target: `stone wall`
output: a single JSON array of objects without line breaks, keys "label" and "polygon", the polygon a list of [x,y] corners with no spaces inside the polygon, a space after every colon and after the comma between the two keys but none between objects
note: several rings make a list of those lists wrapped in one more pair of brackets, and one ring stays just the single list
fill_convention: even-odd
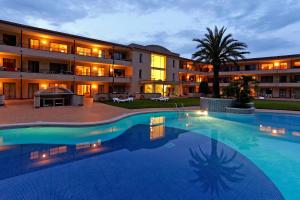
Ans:
[{"label": "stone wall", "polygon": [[234,105],[235,101],[234,99],[225,99],[211,98],[201,97],[200,100],[200,106],[201,110],[206,110],[212,112],[226,112],[226,107],[232,107]]}]

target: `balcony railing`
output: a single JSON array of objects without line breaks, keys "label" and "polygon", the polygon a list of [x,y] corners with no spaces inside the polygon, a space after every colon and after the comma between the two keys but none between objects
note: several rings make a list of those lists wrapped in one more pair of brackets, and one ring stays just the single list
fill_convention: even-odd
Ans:
[{"label": "balcony railing", "polygon": [[105,53],[100,56],[92,53],[83,54],[82,52],[74,51],[75,48],[78,47],[73,45],[61,43],[63,45],[67,45],[67,49],[63,48],[51,48],[50,45],[31,45],[30,43],[26,42],[20,43],[16,43],[16,45],[11,45],[4,43],[1,39],[0,41],[0,45],[5,45],[19,47],[37,50],[51,52],[66,54],[71,54],[80,56],[98,58],[107,59],[111,59],[125,61],[131,62],[132,61],[130,58],[124,57],[116,56],[113,59],[112,50],[108,53],[110,54],[105,54]]}]

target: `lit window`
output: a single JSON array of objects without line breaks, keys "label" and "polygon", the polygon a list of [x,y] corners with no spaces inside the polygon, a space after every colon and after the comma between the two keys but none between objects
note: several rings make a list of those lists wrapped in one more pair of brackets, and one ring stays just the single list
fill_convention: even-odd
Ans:
[{"label": "lit window", "polygon": [[153,85],[151,84],[145,84],[145,87],[144,92],[147,93],[153,93]]},{"label": "lit window", "polygon": [[155,55],[157,54],[152,54],[151,57],[151,80],[160,80],[164,81],[166,78],[166,58],[165,56]]},{"label": "lit window", "polygon": [[272,70],[274,67],[275,66],[271,63],[267,64],[262,64],[261,66],[261,70]]},{"label": "lit window", "polygon": [[60,52],[63,53],[67,53],[67,45],[63,44],[54,43],[50,43],[50,51]]},{"label": "lit window", "polygon": [[165,121],[165,117],[151,117],[150,122],[150,140],[154,140],[163,138],[165,134],[165,127],[164,125]]},{"label": "lit window", "polygon": [[104,68],[100,67],[102,68],[98,68],[98,76],[104,76]]},{"label": "lit window", "polygon": [[33,160],[40,158],[39,157],[39,151],[33,151],[35,152],[31,152],[30,155],[30,159]]},{"label": "lit window", "polygon": [[78,55],[89,56],[91,56],[92,50],[88,48],[78,47],[76,47],[76,51]]},{"label": "lit window", "polygon": [[40,47],[40,41],[36,39],[30,39],[30,48],[37,49],[41,48]]},{"label": "lit window", "polygon": [[287,65],[288,67],[287,63],[280,63],[280,69],[287,69],[288,68]]},{"label": "lit window", "polygon": [[300,67],[300,61],[296,61],[298,62],[294,62],[294,66],[296,67]]},{"label": "lit window", "polygon": [[165,80],[166,78],[165,70],[156,69],[152,68],[151,71],[151,80]]},{"label": "lit window", "polygon": [[158,68],[160,68],[165,69],[166,67],[166,58],[165,56],[155,55],[157,54],[152,54],[151,57],[151,67]]},{"label": "lit window", "polygon": [[77,66],[76,69],[76,75],[90,76],[90,67],[82,66]]},{"label": "lit window", "polygon": [[97,48],[93,48],[93,56],[95,56],[101,58],[102,56],[102,50],[101,50]]}]

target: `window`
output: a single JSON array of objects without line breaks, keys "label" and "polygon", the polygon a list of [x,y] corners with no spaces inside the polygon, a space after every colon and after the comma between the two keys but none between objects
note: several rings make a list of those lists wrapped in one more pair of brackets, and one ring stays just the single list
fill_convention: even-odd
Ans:
[{"label": "window", "polygon": [[295,63],[294,61],[294,66],[295,68],[299,68],[300,66],[300,61],[296,61]]},{"label": "window", "polygon": [[14,46],[16,46],[16,36],[15,35],[3,34],[3,43],[7,45]]},{"label": "window", "polygon": [[77,47],[76,46],[76,51],[78,55],[89,56],[91,56],[92,51],[93,50],[89,48]]},{"label": "window", "polygon": [[261,78],[261,82],[264,83],[273,83],[273,76],[262,76]]},{"label": "window", "polygon": [[142,70],[140,68],[139,73],[139,77],[141,80],[142,76]]},{"label": "window", "polygon": [[195,93],[195,87],[191,86],[189,88],[189,93]]},{"label": "window", "polygon": [[103,53],[101,52],[103,51],[97,48],[93,48],[93,56],[95,56],[101,58]]},{"label": "window", "polygon": [[119,60],[123,60],[125,56],[123,55],[125,54],[121,53],[118,52],[113,54],[114,55],[114,59]]},{"label": "window", "polygon": [[173,68],[175,68],[175,60],[173,60]]},{"label": "window", "polygon": [[60,52],[63,53],[67,53],[67,45],[63,44],[54,43],[50,43],[50,51]]},{"label": "window", "polygon": [[105,93],[105,89],[104,85],[98,85],[98,93]]},{"label": "window", "polygon": [[67,85],[66,84],[54,83],[49,83],[49,87],[55,87],[66,88],[67,90]]},{"label": "window", "polygon": [[125,77],[125,70],[123,69],[114,69],[114,76],[117,77]]},{"label": "window", "polygon": [[256,70],[256,65],[245,65],[245,70],[247,71]]},{"label": "window", "polygon": [[151,80],[160,80],[164,81],[166,79],[166,75],[165,70],[155,69],[151,69]]},{"label": "window", "polygon": [[271,63],[267,64],[262,64],[261,66],[261,70],[272,70],[274,67],[275,66]]},{"label": "window", "polygon": [[164,69],[166,68],[166,58],[165,56],[155,55],[157,54],[152,54],[151,57],[151,67],[155,68],[159,68]]},{"label": "window", "polygon": [[4,67],[9,70],[10,69],[15,69],[16,67],[16,59],[3,58],[3,67]]},{"label": "window", "polygon": [[83,95],[87,97],[90,97],[91,93],[91,85],[83,84],[82,85],[80,84],[78,85],[77,86],[77,94],[79,95]]},{"label": "window", "polygon": [[98,67],[97,73],[98,71],[97,75],[100,76],[104,76],[105,75],[104,70],[103,66],[102,68],[101,66],[99,69]]},{"label": "window", "polygon": [[288,67],[287,63],[280,63],[280,67],[278,68],[283,69],[287,69]]},{"label": "window", "polygon": [[164,81],[166,78],[166,57],[164,56],[153,54],[151,56],[151,80],[160,80]]},{"label": "window", "polygon": [[123,85],[115,85],[114,88],[114,92],[116,93],[120,93],[121,94],[125,93],[125,86]]},{"label": "window", "polygon": [[41,48],[40,47],[40,41],[36,39],[30,39],[29,44],[30,42],[30,48],[37,49]]},{"label": "window", "polygon": [[280,81],[279,79],[280,83],[283,83],[287,82],[287,76],[280,76]]},{"label": "window", "polygon": [[139,54],[139,62],[142,63],[143,63],[143,54]]},{"label": "window", "polygon": [[90,74],[90,67],[86,66],[77,66],[76,69],[76,75],[90,76],[91,72]]},{"label": "window", "polygon": [[38,73],[39,71],[39,62],[37,61],[28,61],[28,72],[34,73]]},{"label": "window", "polygon": [[147,93],[153,93],[153,85],[151,84],[145,84],[145,87],[144,92]]},{"label": "window", "polygon": [[50,70],[50,73],[54,73],[56,74],[61,73],[65,73],[67,70],[68,65],[67,64],[55,63],[50,63],[50,68],[49,66]]}]

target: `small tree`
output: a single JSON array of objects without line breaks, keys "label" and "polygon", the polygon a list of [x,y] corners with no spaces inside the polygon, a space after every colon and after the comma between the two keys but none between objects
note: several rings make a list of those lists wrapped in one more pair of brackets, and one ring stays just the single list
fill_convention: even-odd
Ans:
[{"label": "small tree", "polygon": [[205,82],[201,82],[199,88],[199,93],[205,94],[205,95],[209,94],[209,89],[208,82],[204,81]]},{"label": "small tree", "polygon": [[236,104],[235,106],[238,107],[244,108],[249,107],[248,103],[250,103],[253,99],[252,95],[251,97],[250,83],[253,83],[255,86],[257,83],[255,79],[254,79],[250,76],[242,76],[239,80],[235,80],[230,83],[223,91],[227,97],[234,97],[237,99]]}]

